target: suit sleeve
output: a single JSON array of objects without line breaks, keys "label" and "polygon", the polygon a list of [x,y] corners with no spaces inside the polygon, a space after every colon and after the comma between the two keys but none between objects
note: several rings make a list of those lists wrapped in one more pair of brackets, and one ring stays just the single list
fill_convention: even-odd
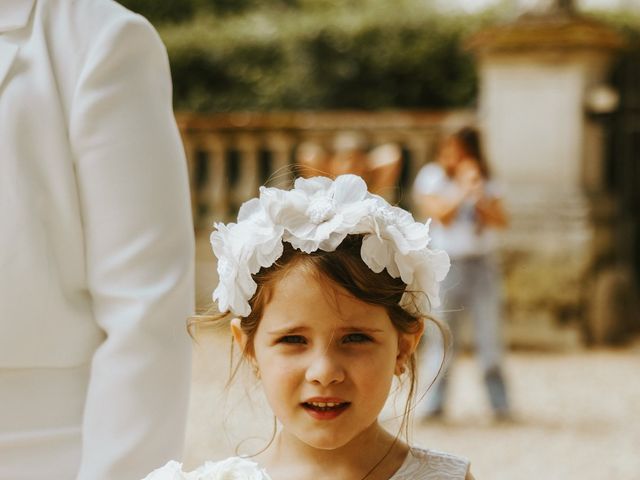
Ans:
[{"label": "suit sleeve", "polygon": [[142,17],[130,15],[105,29],[88,52],[73,99],[70,115],[69,134],[74,156],[85,237],[88,292],[92,298],[95,320],[104,331],[107,338],[94,354],[84,416],[81,467],[77,480],[138,480],[171,458],[179,459],[182,454],[190,380],[191,346],[184,324],[194,307],[194,245],[185,156],[172,112],[170,73],[165,49],[155,31]]}]

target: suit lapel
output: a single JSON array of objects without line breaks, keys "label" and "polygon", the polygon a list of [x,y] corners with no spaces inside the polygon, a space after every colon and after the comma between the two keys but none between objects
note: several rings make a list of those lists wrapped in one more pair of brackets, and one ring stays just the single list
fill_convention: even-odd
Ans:
[{"label": "suit lapel", "polygon": [[0,33],[15,30],[24,27],[27,23],[35,0],[0,0]]},{"label": "suit lapel", "polygon": [[28,24],[30,15],[36,0],[0,0],[0,97],[5,79],[15,59],[19,47],[11,43],[4,39],[2,34],[20,29],[24,27]]},{"label": "suit lapel", "polygon": [[0,38],[0,98],[4,81],[4,80],[9,71],[12,64],[16,56],[18,50],[18,46],[9,43]]}]

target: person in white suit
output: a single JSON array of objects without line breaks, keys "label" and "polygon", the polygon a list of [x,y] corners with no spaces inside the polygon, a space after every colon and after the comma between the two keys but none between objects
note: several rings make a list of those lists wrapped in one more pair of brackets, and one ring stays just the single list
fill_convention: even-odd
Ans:
[{"label": "person in white suit", "polygon": [[138,480],[154,467],[182,454],[190,378],[190,344],[184,325],[194,306],[194,247],[185,158],[172,111],[170,74],[165,48],[148,21],[110,0],[0,0],[0,480]]}]

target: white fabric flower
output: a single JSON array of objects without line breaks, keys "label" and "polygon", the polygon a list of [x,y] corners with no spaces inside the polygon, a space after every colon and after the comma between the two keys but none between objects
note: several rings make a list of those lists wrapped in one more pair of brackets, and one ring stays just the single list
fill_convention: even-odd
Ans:
[{"label": "white fabric flower", "polygon": [[175,461],[169,461],[166,465],[162,467],[155,470],[145,477],[143,480],[186,480],[187,478],[182,470],[182,464]]},{"label": "white fabric flower", "polygon": [[[406,310],[415,315],[422,315],[440,305],[439,292],[439,284],[446,276],[450,267],[450,259],[446,252],[442,250],[423,249],[404,256],[397,256],[396,261],[402,277],[407,285],[407,289],[401,300],[400,305]],[[412,278],[408,283],[404,278]]]},{"label": "white fabric flower", "polygon": [[342,175],[333,180],[323,177],[297,179],[292,191],[261,187],[259,197],[243,204],[238,215],[238,223],[216,224],[211,237],[212,248],[218,259],[219,284],[212,295],[221,312],[230,311],[237,315],[246,316],[250,313],[249,300],[258,288],[252,276],[262,268],[271,266],[283,253],[283,242],[288,242],[295,248],[307,253],[319,250],[330,252],[335,250],[347,235],[363,234],[361,256],[366,265],[376,273],[386,270],[394,278],[400,277],[408,287],[400,305],[412,314],[423,315],[438,305],[439,282],[443,280],[449,268],[449,259],[446,253],[429,249],[429,223],[423,224],[415,221],[410,213],[400,208],[389,205],[382,197],[368,193],[365,182],[356,175]]},{"label": "white fabric flower", "polygon": [[142,480],[270,480],[270,478],[264,470],[260,468],[258,464],[252,461],[238,457],[232,457],[225,460],[217,462],[206,462],[195,470],[187,473],[182,471],[182,464],[174,461],[170,461],[163,467],[154,471]]},{"label": "white fabric flower", "polygon": [[207,462],[196,470],[190,474],[189,480],[269,480],[269,477],[264,470],[260,468],[258,464],[252,461],[238,457],[232,457],[223,461],[217,462]]},{"label": "white fabric flower", "polygon": [[[429,242],[429,224],[416,223],[411,214],[403,209],[389,205],[381,197],[376,197],[376,212],[365,220],[370,225],[364,230],[371,232],[364,236],[361,253],[363,260],[376,274],[385,268],[392,277],[396,278],[401,275],[395,260],[397,255],[406,255],[411,252],[426,248]],[[404,283],[410,283],[411,279],[403,277]]]},{"label": "white fabric flower", "polygon": [[213,300],[218,302],[220,311],[231,311],[242,316],[247,316],[250,312],[250,307],[248,301],[256,291],[257,285],[251,275],[257,273],[261,267],[271,266],[283,253],[282,237],[283,227],[275,225],[268,220],[257,199],[252,199],[241,207],[237,224],[231,223],[227,225],[219,223],[214,224],[216,229],[211,235],[211,243],[214,253],[218,259],[217,269],[220,283],[213,293]]},{"label": "white fabric flower", "polygon": [[295,181],[294,190],[286,191],[273,188],[262,188],[260,199],[265,209],[270,215],[274,223],[285,225],[284,241],[288,242],[295,248],[307,253],[313,252],[317,250],[334,251],[349,233],[357,233],[357,226],[364,217],[371,213],[375,205],[373,198],[369,198],[365,182],[357,175],[341,175],[334,182],[325,177],[316,177],[309,179],[299,178]]}]

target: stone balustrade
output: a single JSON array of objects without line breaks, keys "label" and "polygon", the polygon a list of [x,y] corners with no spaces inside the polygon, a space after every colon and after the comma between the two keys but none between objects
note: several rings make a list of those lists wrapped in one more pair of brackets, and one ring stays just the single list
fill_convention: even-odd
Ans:
[{"label": "stone balustrade", "polygon": [[402,151],[401,169],[396,186],[387,198],[410,209],[409,187],[419,168],[431,157],[439,135],[443,129],[456,126],[474,117],[468,111],[401,111],[379,112],[345,111],[325,111],[321,112],[242,112],[207,114],[179,113],[177,119],[184,143],[189,169],[194,217],[196,227],[209,228],[214,220],[228,220],[235,215],[241,203],[256,195],[261,184],[285,187],[289,185],[295,174],[296,148],[304,142],[314,142],[330,152],[337,134],[347,131],[360,135],[370,147],[386,144],[396,144]]}]

